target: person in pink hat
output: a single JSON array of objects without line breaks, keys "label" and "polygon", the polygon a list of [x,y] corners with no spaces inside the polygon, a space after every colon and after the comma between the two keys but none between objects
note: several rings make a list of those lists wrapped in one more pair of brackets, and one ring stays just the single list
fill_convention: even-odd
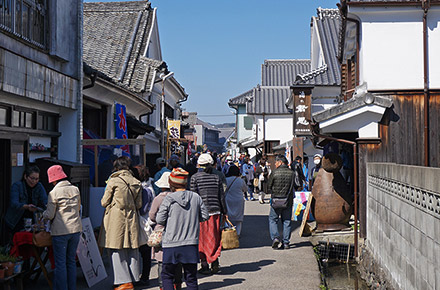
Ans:
[{"label": "person in pink hat", "polygon": [[76,251],[82,229],[80,210],[81,202],[79,189],[68,181],[67,176],[60,165],[54,165],[47,170],[48,180],[54,187],[49,194],[47,208],[43,215],[44,218],[51,221],[51,230],[53,249],[55,264],[53,287],[54,290],[63,289],[76,290],[76,263],[75,261]]}]

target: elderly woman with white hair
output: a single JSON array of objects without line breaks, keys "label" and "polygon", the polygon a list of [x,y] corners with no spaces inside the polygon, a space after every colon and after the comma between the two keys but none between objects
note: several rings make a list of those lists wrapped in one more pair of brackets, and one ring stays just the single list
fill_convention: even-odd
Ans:
[{"label": "elderly woman with white hair", "polygon": [[[207,153],[202,153],[198,159],[198,163],[199,171],[191,177],[190,186],[190,190],[199,194],[208,210],[209,216],[208,220],[200,223],[199,251],[201,262],[201,268],[198,272],[206,275],[218,273],[220,269],[218,259],[221,252],[221,215],[227,215],[227,210],[225,200],[225,196],[222,183],[218,175],[214,174],[212,164],[214,163],[211,155]],[[211,269],[209,268],[209,264],[211,264]]]}]

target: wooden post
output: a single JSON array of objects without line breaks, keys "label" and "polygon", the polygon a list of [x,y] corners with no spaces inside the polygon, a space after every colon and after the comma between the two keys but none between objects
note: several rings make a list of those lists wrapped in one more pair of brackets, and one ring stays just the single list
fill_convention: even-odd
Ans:
[{"label": "wooden post", "polygon": [[98,187],[98,145],[94,145],[94,160],[95,176],[95,187]]}]

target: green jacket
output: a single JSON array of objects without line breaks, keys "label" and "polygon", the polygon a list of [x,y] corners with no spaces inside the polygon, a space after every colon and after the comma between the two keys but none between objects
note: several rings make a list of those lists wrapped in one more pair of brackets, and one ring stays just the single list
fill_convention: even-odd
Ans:
[{"label": "green jacket", "polygon": [[[291,186],[293,175],[293,171],[287,167],[289,166],[283,164],[273,171],[269,177],[268,186],[268,190],[272,197],[285,197],[289,194]],[[293,196],[291,193],[290,197],[293,198]]]}]

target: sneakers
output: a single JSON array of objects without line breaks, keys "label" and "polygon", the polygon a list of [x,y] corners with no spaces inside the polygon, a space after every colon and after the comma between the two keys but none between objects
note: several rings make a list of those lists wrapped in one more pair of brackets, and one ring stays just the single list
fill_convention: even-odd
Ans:
[{"label": "sneakers", "polygon": [[250,201],[255,201],[255,199],[256,198],[252,197],[251,196]]},{"label": "sneakers", "polygon": [[199,273],[203,275],[212,275],[212,273],[210,269],[208,268],[210,267],[203,267],[199,269],[198,272]]},{"label": "sneakers", "polygon": [[218,259],[214,261],[211,265],[211,273],[213,274],[217,274],[220,270],[219,262]]},{"label": "sneakers", "polygon": [[123,284],[114,289],[115,290],[134,290],[134,285],[131,283],[126,283],[124,284]]},{"label": "sneakers", "polygon": [[278,248],[281,250],[286,249],[290,249],[290,245],[286,243],[284,244],[283,244]]},{"label": "sneakers", "polygon": [[275,238],[272,243],[272,248],[274,249],[278,249],[278,247],[280,243],[280,241],[276,238]]}]

